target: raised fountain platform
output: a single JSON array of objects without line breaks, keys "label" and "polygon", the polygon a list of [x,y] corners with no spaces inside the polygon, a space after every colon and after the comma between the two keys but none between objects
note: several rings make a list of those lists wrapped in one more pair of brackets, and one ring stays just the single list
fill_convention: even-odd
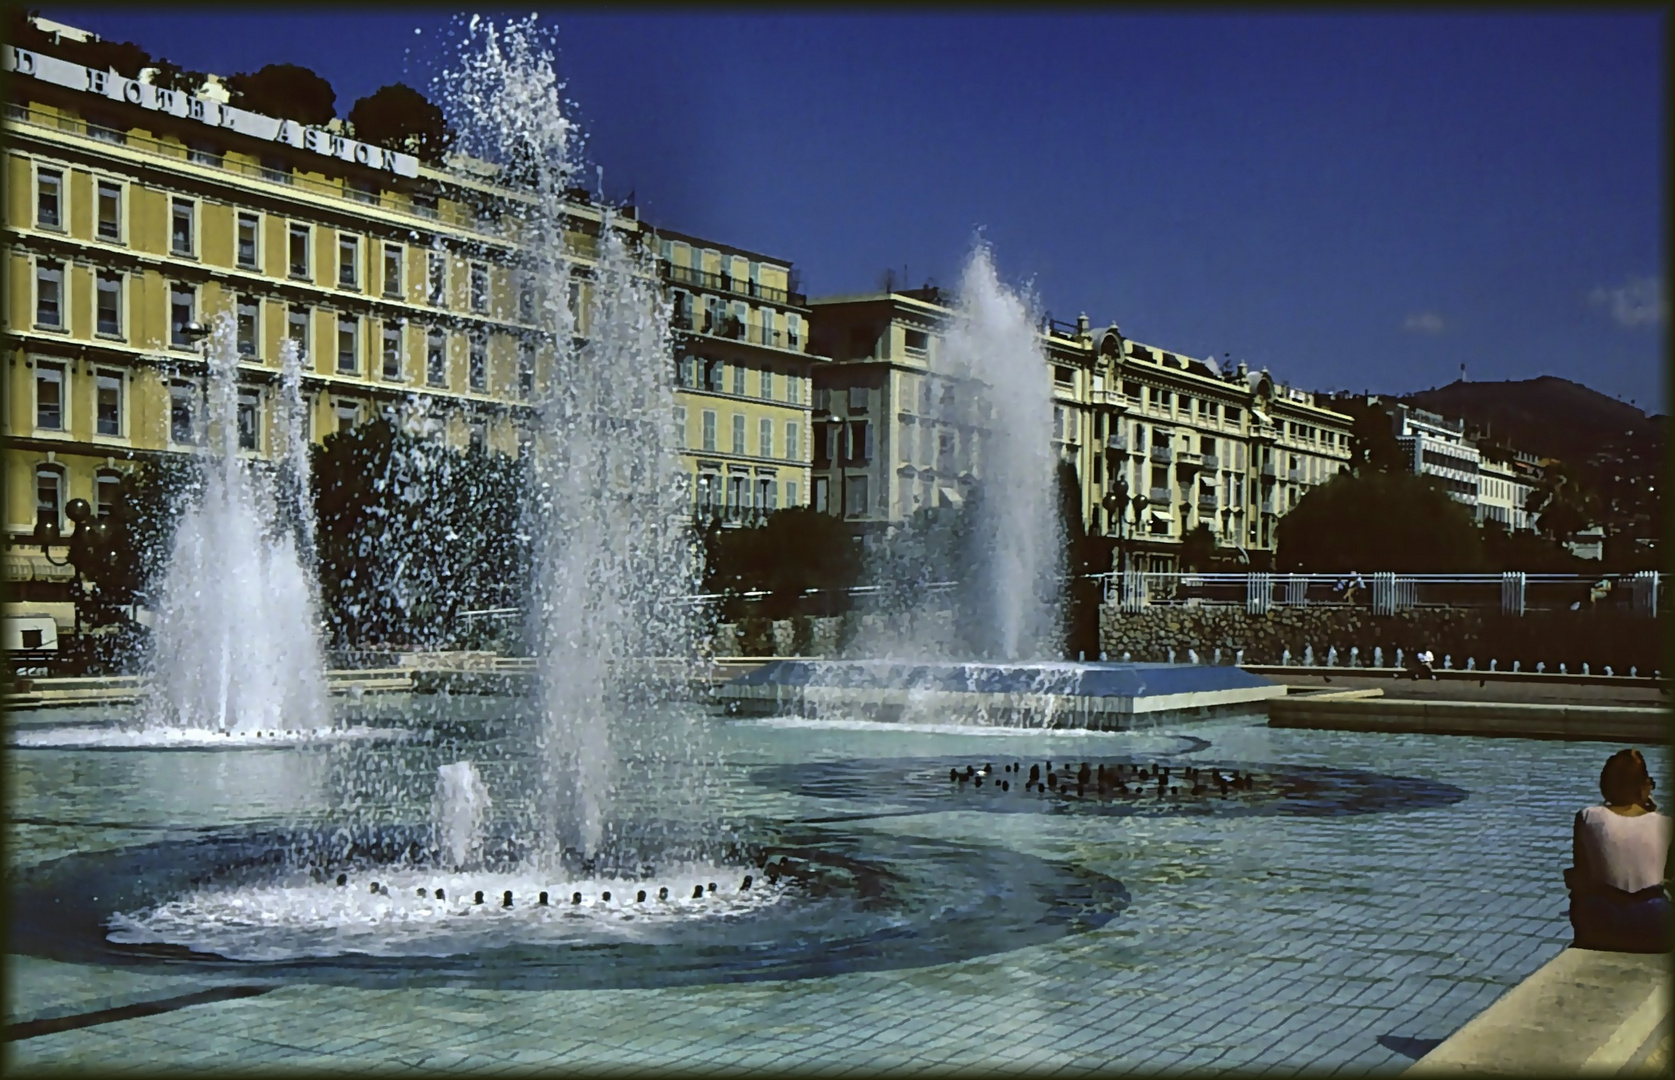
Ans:
[{"label": "raised fountain platform", "polygon": [[981,724],[1121,730],[1183,720],[1266,713],[1266,701],[1284,696],[1287,688],[1236,667],[1142,663],[914,663],[866,660],[798,660],[775,660],[720,687],[715,695],[733,711],[744,715],[858,716],[895,721],[920,717]]}]

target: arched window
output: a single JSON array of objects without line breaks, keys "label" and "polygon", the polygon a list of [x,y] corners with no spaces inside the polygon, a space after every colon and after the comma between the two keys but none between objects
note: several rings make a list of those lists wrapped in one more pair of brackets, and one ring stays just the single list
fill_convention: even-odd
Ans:
[{"label": "arched window", "polygon": [[54,463],[38,464],[35,471],[36,487],[37,522],[50,521],[60,529],[64,528],[63,513],[66,485],[64,469]]},{"label": "arched window", "polygon": [[102,518],[109,517],[114,511],[123,474],[115,470],[101,468],[95,476],[95,516]]}]

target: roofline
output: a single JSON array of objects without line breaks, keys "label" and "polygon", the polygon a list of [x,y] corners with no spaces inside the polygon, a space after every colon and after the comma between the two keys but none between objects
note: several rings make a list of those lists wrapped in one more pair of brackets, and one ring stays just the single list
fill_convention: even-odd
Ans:
[{"label": "roofline", "polygon": [[667,238],[701,246],[763,262],[768,262],[789,270],[796,264],[792,260],[747,249],[688,234],[675,230],[658,227],[648,222],[643,224],[643,229],[661,239]]}]

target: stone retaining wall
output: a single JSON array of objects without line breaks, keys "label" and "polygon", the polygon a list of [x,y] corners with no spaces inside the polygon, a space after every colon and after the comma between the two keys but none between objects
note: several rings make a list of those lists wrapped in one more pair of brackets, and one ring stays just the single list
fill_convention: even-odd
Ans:
[{"label": "stone retaining wall", "polygon": [[[1562,662],[1574,674],[1585,662],[1596,675],[1611,665],[1615,674],[1626,675],[1631,667],[1646,676],[1663,666],[1661,622],[1616,611],[1534,612],[1515,618],[1493,610],[1429,608],[1376,617],[1366,607],[1275,608],[1266,614],[1252,615],[1237,607],[1154,607],[1138,613],[1123,613],[1107,606],[1100,610],[1100,647],[1109,660],[1167,661],[1172,647],[1178,662],[1187,662],[1189,650],[1196,650],[1202,662],[1211,662],[1219,646],[1223,663],[1231,663],[1240,648],[1247,664],[1280,664],[1289,650],[1291,664],[1302,664],[1310,646],[1317,666],[1326,664],[1329,648],[1337,648],[1339,665],[1349,666],[1352,646],[1362,667],[1372,665],[1375,647],[1382,648],[1384,664],[1393,665],[1398,647],[1407,655],[1429,647],[1441,665],[1445,656],[1460,670],[1470,657],[1484,670],[1492,657],[1507,672],[1517,660],[1524,671],[1534,671],[1539,662],[1554,673]],[[711,645],[715,656],[853,656],[856,643],[955,641],[954,612],[943,610],[908,618],[869,612],[778,620],[748,619],[718,626]]]},{"label": "stone retaining wall", "polygon": [[1155,607],[1139,613],[1123,613],[1108,607],[1101,612],[1101,647],[1110,659],[1167,660],[1170,647],[1184,663],[1191,648],[1207,663],[1220,646],[1225,663],[1242,647],[1245,663],[1278,664],[1289,649],[1291,664],[1301,664],[1310,646],[1317,666],[1327,663],[1328,648],[1337,648],[1339,665],[1349,665],[1351,647],[1358,649],[1361,666],[1372,664],[1375,646],[1382,649],[1385,665],[1393,665],[1397,647],[1407,656],[1427,647],[1435,653],[1439,667],[1448,656],[1454,668],[1465,668],[1469,657],[1486,670],[1492,657],[1501,670],[1510,670],[1515,659],[1528,672],[1541,663],[1555,673],[1562,662],[1574,673],[1586,662],[1596,674],[1609,664],[1617,674],[1627,674],[1631,666],[1646,675],[1663,666],[1661,628],[1658,620],[1615,612],[1531,612],[1519,618],[1477,609],[1425,608],[1382,617],[1363,607],[1278,608],[1256,616],[1234,607]]}]

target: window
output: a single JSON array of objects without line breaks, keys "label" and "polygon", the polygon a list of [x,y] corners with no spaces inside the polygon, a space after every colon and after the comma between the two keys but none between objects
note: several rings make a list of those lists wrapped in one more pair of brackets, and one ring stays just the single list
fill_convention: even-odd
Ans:
[{"label": "window", "polygon": [[873,452],[872,433],[870,425],[865,421],[852,421],[848,426],[849,441],[848,460],[854,463],[864,463],[870,461]]},{"label": "window", "polygon": [[36,405],[37,416],[35,425],[37,429],[61,431],[66,429],[65,407],[66,401],[65,387],[66,373],[62,365],[36,361],[35,365]]},{"label": "window", "polygon": [[258,257],[259,219],[255,213],[240,212],[237,216],[236,259],[239,268],[257,270],[259,266]]},{"label": "window", "polygon": [[774,375],[772,371],[765,370],[760,373],[760,395],[762,399],[772,401],[774,394]]},{"label": "window", "polygon": [[800,505],[798,500],[799,492],[799,484],[793,480],[786,483],[785,491],[786,507],[796,507]]},{"label": "window", "polygon": [[1228,405],[1225,409],[1225,421],[1231,424],[1236,424],[1241,421],[1242,413],[1239,407]]},{"label": "window", "polygon": [[97,184],[97,234],[102,239],[121,242],[122,237],[122,190],[119,184],[110,181],[100,180]]},{"label": "window", "polygon": [[170,440],[177,444],[190,444],[195,441],[196,387],[191,382],[176,380],[170,384]]},{"label": "window", "polygon": [[446,275],[447,267],[446,256],[440,253],[431,252],[428,259],[428,301],[434,306],[444,306],[446,295]]},{"label": "window", "polygon": [[310,336],[310,310],[305,307],[292,306],[288,309],[287,322],[287,338],[294,343],[299,361],[306,362],[309,354]]},{"label": "window", "polygon": [[42,464],[36,467],[37,522],[49,522],[62,530],[63,525],[62,516],[64,477],[60,467]]},{"label": "window", "polygon": [[847,477],[846,490],[846,514],[852,517],[864,515],[867,509],[868,479],[865,475]]},{"label": "window", "polygon": [[237,325],[236,329],[237,349],[240,357],[257,357],[259,352],[260,328],[259,330],[260,300],[252,295],[240,295],[237,299]]},{"label": "window", "polygon": [[688,353],[680,358],[677,368],[677,380],[679,386],[694,388],[698,387],[698,359]]},{"label": "window", "polygon": [[518,315],[519,321],[527,324],[535,322],[535,293],[533,281],[526,271],[520,278],[518,300]]},{"label": "window", "polygon": [[715,393],[722,393],[724,382],[724,364],[719,360],[707,360],[706,365],[706,388]]},{"label": "window", "polygon": [[62,210],[63,188],[63,177],[61,172],[53,169],[42,168],[37,171],[37,226],[55,230],[62,230],[64,214]]},{"label": "window", "polygon": [[427,346],[426,376],[428,385],[440,387],[446,386],[446,360],[445,337],[441,331],[433,331],[428,335]]},{"label": "window", "polygon": [[188,144],[188,160],[192,163],[214,167],[220,167],[223,162],[223,151],[217,146],[209,142],[195,140]]},{"label": "window", "polygon": [[526,399],[533,396],[535,387],[536,365],[535,347],[533,342],[520,342],[518,381],[519,394]]},{"label": "window", "polygon": [[371,205],[377,205],[380,201],[380,188],[374,181],[351,179],[346,182],[346,194],[352,200]]},{"label": "window", "polygon": [[36,264],[36,324],[41,327],[63,329],[63,307],[64,263],[54,260],[41,259]]},{"label": "window", "polygon": [[717,413],[712,410],[704,410],[702,414],[702,449],[713,453],[717,448]]},{"label": "window", "polygon": [[95,377],[95,428],[97,435],[117,437],[122,436],[122,390],[123,378],[121,372],[107,369],[99,369]]},{"label": "window", "polygon": [[170,245],[172,255],[195,256],[195,204],[190,200],[179,198],[172,198]]},{"label": "window", "polygon": [[170,345],[177,348],[192,348],[196,343],[188,333],[188,327],[196,321],[195,308],[196,293],[194,287],[181,283],[171,283],[169,288],[170,302]]},{"label": "window", "polygon": [[479,313],[488,313],[489,294],[488,271],[486,266],[473,263],[470,268],[469,285],[469,299],[471,312]]},{"label": "window", "polygon": [[759,442],[758,455],[765,458],[773,456],[773,421],[767,417],[759,420]]},{"label": "window", "polygon": [[343,288],[359,289],[358,260],[358,237],[340,234],[338,245],[338,257],[339,267],[338,284]]},{"label": "window", "polygon": [[860,387],[853,387],[848,394],[848,413],[853,414],[859,414],[864,415],[868,413],[870,402],[870,392],[868,388]]},{"label": "window", "polygon": [[796,350],[800,349],[800,343],[802,334],[801,319],[799,315],[792,313],[787,313],[787,344],[790,349]]},{"label": "window", "polygon": [[309,225],[293,223],[289,229],[289,273],[293,278],[309,279],[311,230]]},{"label": "window", "polygon": [[359,317],[340,313],[337,317],[337,372],[352,375],[358,371],[359,349]]},{"label": "window", "polygon": [[1072,367],[1064,365],[1054,365],[1053,369],[1054,381],[1059,384],[1070,385],[1074,384],[1074,371]]},{"label": "window", "polygon": [[339,400],[335,404],[334,409],[338,432],[351,432],[360,420],[360,405],[356,402]]},{"label": "window", "polygon": [[416,213],[433,219],[438,217],[438,196],[433,192],[414,192],[411,197],[412,210]]},{"label": "window", "polygon": [[799,460],[800,449],[799,444],[799,425],[795,422],[787,422],[785,426],[785,458],[794,461]]},{"label": "window", "polygon": [[400,244],[385,243],[383,251],[383,291],[386,296],[399,297],[403,295],[402,272],[404,251]]},{"label": "window", "polygon": [[746,393],[745,386],[746,379],[745,370],[742,365],[735,364],[733,368],[733,393],[737,396],[743,397]]},{"label": "window", "polygon": [[469,344],[468,380],[470,388],[477,391],[485,391],[487,386],[487,342],[481,335],[472,335]]},{"label": "window", "polygon": [[471,451],[480,453],[485,449],[487,432],[485,421],[475,421],[470,424],[469,435],[469,447]]},{"label": "window", "polygon": [[260,409],[261,403],[260,392],[253,388],[241,388],[238,393],[237,412],[237,427],[238,445],[241,450],[256,451],[260,450]]},{"label": "window", "polygon": [[95,513],[98,518],[107,518],[113,514],[120,495],[121,474],[106,470],[102,470],[97,473],[95,481]]},{"label": "window", "polygon": [[813,488],[812,505],[815,510],[822,513],[829,512],[829,480],[824,477],[816,477],[813,481]]},{"label": "window", "polygon": [[680,449],[687,448],[686,432],[687,428],[687,409],[682,406],[676,406],[673,411],[675,446]]},{"label": "window", "polygon": [[923,355],[928,351],[929,333],[923,330],[907,329],[904,335],[904,342],[906,350],[911,354]]},{"label": "window", "polygon": [[99,270],[96,277],[96,333],[106,336],[117,337],[122,336],[122,292],[123,276],[120,272]]},{"label": "window", "polygon": [[388,380],[400,380],[402,376],[402,362],[401,351],[402,329],[398,323],[384,323],[382,333],[382,376]]},{"label": "window", "polygon": [[732,453],[741,456],[746,453],[745,442],[745,418],[743,414],[735,413],[732,416]]}]

